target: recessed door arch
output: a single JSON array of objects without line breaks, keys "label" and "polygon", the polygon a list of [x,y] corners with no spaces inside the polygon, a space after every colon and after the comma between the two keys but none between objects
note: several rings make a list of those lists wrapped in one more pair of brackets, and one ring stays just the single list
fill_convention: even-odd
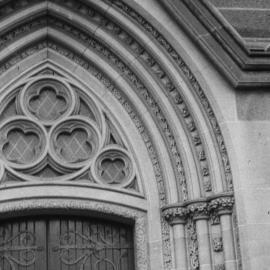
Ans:
[{"label": "recessed door arch", "polygon": [[2,221],[0,227],[0,268],[7,270],[19,270],[23,269],[32,270],[84,270],[113,270],[134,269],[133,229],[132,225],[93,217],[89,218],[78,216],[41,216],[39,217],[29,217],[17,219],[10,219]]}]

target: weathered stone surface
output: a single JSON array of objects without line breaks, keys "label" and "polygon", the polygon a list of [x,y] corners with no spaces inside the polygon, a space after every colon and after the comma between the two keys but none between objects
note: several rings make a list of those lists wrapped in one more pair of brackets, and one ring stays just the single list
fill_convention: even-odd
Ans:
[{"label": "weathered stone surface", "polygon": [[270,119],[270,109],[269,105],[270,99],[270,95],[268,90],[259,90],[255,91],[249,91],[245,92],[241,91],[237,92],[236,98],[237,102],[237,108],[238,118],[241,120],[256,121],[269,121]]},{"label": "weathered stone surface", "polygon": [[208,0],[212,3],[217,7],[220,8],[226,7],[237,8],[237,7],[240,8],[270,8],[270,4],[268,0]]},{"label": "weathered stone surface", "polygon": [[257,8],[247,7],[240,1],[239,5],[235,8],[235,2],[228,1],[227,5],[222,2],[201,1],[187,0],[175,1],[169,1],[159,0],[173,17],[177,23],[181,26],[208,55],[216,65],[230,81],[234,87],[245,89],[245,88],[264,87],[270,84],[269,77],[269,53],[268,49],[269,45],[269,32],[268,27],[269,23],[268,8],[263,4]]}]

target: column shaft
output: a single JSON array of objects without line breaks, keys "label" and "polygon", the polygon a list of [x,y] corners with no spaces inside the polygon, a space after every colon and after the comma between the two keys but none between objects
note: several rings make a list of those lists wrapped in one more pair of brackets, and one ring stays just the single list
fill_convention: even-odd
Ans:
[{"label": "column shaft", "polygon": [[208,221],[204,219],[200,220],[196,220],[196,226],[198,243],[200,268],[200,270],[210,270],[212,269],[211,264],[211,252],[209,238],[209,234]]},{"label": "column shaft", "polygon": [[222,231],[223,245],[225,261],[226,270],[236,270],[237,268],[237,264],[235,254],[235,250],[233,234],[233,230],[231,217],[230,213],[225,215],[221,215],[220,218],[221,225]]},{"label": "column shaft", "polygon": [[174,239],[175,253],[175,258],[176,270],[186,270],[188,269],[187,262],[187,256],[185,231],[185,227],[184,224],[176,224],[174,225],[173,226]]}]

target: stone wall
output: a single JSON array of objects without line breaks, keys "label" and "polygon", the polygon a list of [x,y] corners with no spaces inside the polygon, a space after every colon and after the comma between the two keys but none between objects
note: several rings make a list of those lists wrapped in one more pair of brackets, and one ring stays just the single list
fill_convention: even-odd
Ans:
[{"label": "stone wall", "polygon": [[[134,223],[136,251],[136,269],[219,270],[237,270],[267,269],[268,263],[270,206],[268,202],[268,126],[269,116],[267,88],[253,88],[260,85],[260,77],[267,85],[267,72],[256,70],[256,74],[243,69],[227,55],[225,69],[232,63],[238,68],[226,70],[236,79],[242,82],[241,89],[236,89],[216,67],[211,56],[197,44],[205,38],[195,39],[164,7],[160,1],[148,0],[77,1],[73,0],[41,1],[1,1],[0,66],[0,102],[1,118],[0,207],[1,217],[29,215],[38,211],[45,213],[72,211],[87,215],[94,212],[113,218],[126,218]],[[28,101],[38,97],[40,93],[28,94],[33,84],[44,82],[57,82],[70,90],[57,92],[62,99],[71,102],[69,108],[64,110],[61,120],[57,119],[42,120],[40,112],[33,113]],[[61,137],[60,144],[64,144],[65,121],[75,126],[79,123],[97,138],[93,143],[94,155],[69,157],[61,150],[55,151],[53,142]],[[39,150],[43,153],[34,158],[24,157],[17,159],[6,150],[12,143],[9,135],[12,124],[20,120],[38,136],[43,133],[44,145]],[[119,180],[103,178],[101,172],[104,158],[114,162],[116,154],[120,160],[125,176]],[[213,53],[215,60],[223,61],[224,52],[219,46],[215,52],[208,45],[209,53]],[[88,104],[82,111],[78,96]],[[195,29],[202,32],[208,37],[207,27]],[[180,5],[187,8],[187,1],[179,1]],[[192,23],[199,25],[197,20],[192,20],[194,14],[189,17]],[[269,65],[266,60],[262,67]]]}]

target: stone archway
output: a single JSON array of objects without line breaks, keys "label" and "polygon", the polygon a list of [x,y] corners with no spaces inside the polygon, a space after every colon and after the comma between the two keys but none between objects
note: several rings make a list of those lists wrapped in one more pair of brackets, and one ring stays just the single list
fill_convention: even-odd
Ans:
[{"label": "stone archway", "polygon": [[[27,92],[26,85],[36,81],[61,77],[81,93],[80,100],[86,99],[89,92],[97,102],[89,101],[91,105],[98,103],[97,108],[89,114],[95,117],[95,112],[101,113],[99,126],[90,129],[102,143],[110,141],[110,135],[101,131],[107,125],[114,134],[112,141],[119,145],[111,149],[125,157],[121,164],[126,168],[131,159],[137,174],[132,173],[123,185],[119,184],[113,187],[106,184],[98,170],[91,169],[95,183],[85,187],[85,176],[72,158],[62,165],[55,154],[56,168],[61,174],[55,183],[25,182],[22,187],[27,191],[25,199],[52,199],[58,196],[74,200],[99,201],[142,211],[147,214],[145,235],[150,249],[140,249],[136,269],[199,269],[199,264],[208,270],[215,266],[234,270],[236,266],[231,217],[234,202],[231,170],[226,148],[218,121],[204,92],[196,79],[177,51],[158,30],[134,9],[120,1],[89,1],[88,2],[64,1],[20,1],[15,5],[11,0],[3,5],[7,16],[6,29],[1,38],[3,64],[0,68],[1,79],[2,107],[13,98],[14,93]],[[12,171],[18,181],[22,179],[21,170],[26,169],[32,181],[45,165],[41,161],[49,153],[45,151],[32,170],[18,166],[14,169],[5,157],[1,163],[1,172],[3,177],[7,177],[7,170]],[[23,199],[19,191],[23,184],[12,183],[12,189],[6,179],[2,191],[2,204]],[[84,126],[90,124],[76,117],[75,96],[70,93],[73,109],[69,119],[78,121]],[[59,140],[63,128],[57,129],[58,121],[54,120],[53,126],[55,130],[49,131],[50,137],[54,134]],[[89,166],[88,157],[77,157],[81,166]],[[105,143],[99,150],[100,158],[108,149]],[[29,114],[26,109],[19,109],[16,114],[20,113],[24,115]],[[115,161],[115,153],[111,153],[110,162]],[[73,183],[75,178],[83,181],[79,184]],[[62,148],[59,153],[65,152],[65,159],[70,157]],[[99,161],[98,153],[95,153],[95,161]],[[100,159],[99,168],[104,163]],[[10,24],[8,20],[13,20],[14,24]],[[58,180],[66,180],[58,184]],[[58,142],[63,146],[63,140]],[[23,90],[18,89],[22,84]],[[45,133],[44,128],[38,127]],[[147,251],[151,255],[147,258]],[[155,225],[155,230],[150,229]]]}]

